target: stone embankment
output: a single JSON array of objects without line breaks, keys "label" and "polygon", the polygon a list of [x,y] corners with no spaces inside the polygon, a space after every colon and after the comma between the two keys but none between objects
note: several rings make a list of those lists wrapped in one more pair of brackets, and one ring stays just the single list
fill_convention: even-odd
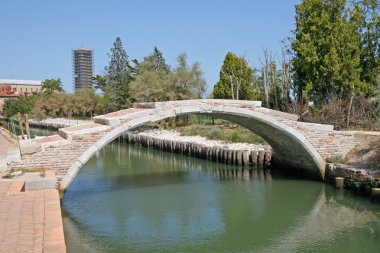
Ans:
[{"label": "stone embankment", "polygon": [[363,169],[357,168],[353,166],[342,164],[326,163],[326,176],[325,180],[329,183],[338,186],[336,180],[337,178],[341,178],[343,182],[342,188],[349,190],[353,192],[361,195],[370,196],[373,201],[380,203],[380,196],[376,189],[380,189],[380,171],[367,169]]},{"label": "stone embankment", "polygon": [[231,143],[215,140],[209,140],[204,137],[198,136],[181,136],[181,134],[175,131],[159,130],[149,130],[151,131],[139,132],[126,132],[121,138],[130,143],[138,143],[145,147],[150,147],[161,150],[170,152],[183,154],[194,157],[222,163],[239,165],[244,166],[249,166],[270,167],[270,165],[272,154],[272,148],[268,145],[241,143]]}]

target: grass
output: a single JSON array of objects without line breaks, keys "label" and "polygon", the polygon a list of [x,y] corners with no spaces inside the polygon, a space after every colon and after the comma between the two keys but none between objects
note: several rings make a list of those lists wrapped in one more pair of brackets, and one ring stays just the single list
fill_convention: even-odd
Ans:
[{"label": "grass", "polygon": [[46,169],[44,168],[34,168],[32,169],[20,169],[18,170],[12,169],[5,175],[1,177],[4,179],[11,179],[15,177],[17,176],[13,173],[21,171],[21,175],[30,172],[39,172],[41,177],[44,177]]},{"label": "grass", "polygon": [[332,156],[331,156],[327,158],[326,157],[326,162],[328,163],[332,163],[343,164],[347,162],[347,160],[341,155],[334,155]]},{"label": "grass", "polygon": [[183,135],[190,136],[194,136],[199,135],[211,140],[220,140],[230,142],[241,143],[241,142],[257,144],[266,144],[265,140],[259,136],[249,130],[242,127],[236,125],[234,126],[212,125],[201,125],[195,124],[197,125],[182,126],[178,127],[174,127],[174,131],[175,130]]}]

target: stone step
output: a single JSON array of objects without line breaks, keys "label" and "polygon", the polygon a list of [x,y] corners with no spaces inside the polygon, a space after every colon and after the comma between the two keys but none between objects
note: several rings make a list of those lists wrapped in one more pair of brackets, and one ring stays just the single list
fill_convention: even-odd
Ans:
[{"label": "stone step", "polygon": [[149,108],[130,108],[128,109],[103,115],[94,117],[94,122],[100,124],[113,126],[118,125],[122,123],[121,121],[125,120],[129,118],[134,118],[140,115],[140,113],[148,110],[152,110]]},{"label": "stone step", "polygon": [[59,135],[63,138],[70,140],[74,137],[77,136],[89,134],[103,132],[108,130],[112,127],[103,124],[95,123],[89,123],[91,124],[86,124],[82,125],[69,127],[65,128],[59,129]]}]

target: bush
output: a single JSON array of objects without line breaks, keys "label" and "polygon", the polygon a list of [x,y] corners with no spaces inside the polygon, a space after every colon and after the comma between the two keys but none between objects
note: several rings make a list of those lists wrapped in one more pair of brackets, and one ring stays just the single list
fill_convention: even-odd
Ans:
[{"label": "bush", "polygon": [[212,128],[211,130],[211,134],[210,138],[215,140],[222,139],[223,133],[221,129],[217,128]]},{"label": "bush", "polygon": [[15,115],[19,112],[22,114],[28,114],[30,113],[32,109],[34,104],[34,100],[33,97],[20,97],[22,98],[14,99],[7,99],[5,100],[3,109],[4,111],[4,117],[9,118]]},{"label": "bush", "polygon": [[334,155],[332,156],[331,156],[327,158],[326,157],[326,162],[329,163],[333,163],[342,164],[346,163],[346,159],[341,155]]}]

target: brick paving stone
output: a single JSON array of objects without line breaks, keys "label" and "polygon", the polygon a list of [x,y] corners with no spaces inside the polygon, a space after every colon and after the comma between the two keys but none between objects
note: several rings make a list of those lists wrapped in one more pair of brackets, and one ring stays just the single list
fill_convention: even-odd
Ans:
[{"label": "brick paving stone", "polygon": [[63,228],[60,205],[59,194],[57,190],[44,190],[20,192],[8,192],[13,189],[20,191],[20,187],[11,187],[16,182],[0,182],[0,183],[0,252],[9,253],[13,252],[18,253],[32,252],[45,253],[49,252],[54,253],[62,253],[66,252],[66,248],[64,238]]}]

